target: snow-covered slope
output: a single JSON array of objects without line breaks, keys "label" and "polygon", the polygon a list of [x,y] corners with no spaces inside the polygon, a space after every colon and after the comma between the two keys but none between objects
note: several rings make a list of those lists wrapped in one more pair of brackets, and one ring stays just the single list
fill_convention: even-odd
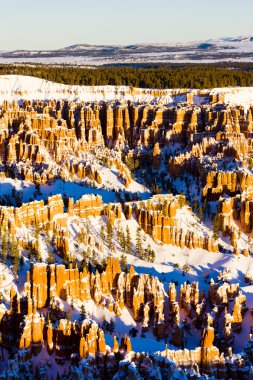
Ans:
[{"label": "snow-covered slope", "polygon": [[186,102],[186,93],[190,92],[194,94],[193,100],[194,104],[199,105],[208,102],[208,98],[204,95],[209,95],[213,93],[220,93],[225,94],[225,102],[235,105],[242,105],[248,108],[253,102],[253,87],[219,88],[208,90],[192,90],[168,89],[164,90],[146,89],[133,88],[128,86],[86,86],[66,85],[57,83],[34,77],[18,75],[4,75],[0,77],[0,104],[4,100],[10,101],[15,100],[26,99],[30,100],[37,99],[43,100],[50,99],[59,99],[88,101],[114,101],[112,100],[125,101],[130,100],[136,102],[149,102],[168,104],[174,104],[180,102]]},{"label": "snow-covered slope", "polygon": [[212,90],[212,93],[224,93],[225,95],[225,103],[227,103],[233,105],[241,105],[247,108],[252,105],[253,105],[253,87],[234,87],[230,88],[217,88]]},{"label": "snow-covered slope", "polygon": [[[83,86],[67,85],[51,82],[46,80],[28,76],[14,75],[5,75],[0,77],[0,103],[4,100],[35,99],[62,99],[71,100],[94,101],[130,100],[135,101],[145,101],[149,102],[156,99],[152,90],[146,89],[139,89],[133,90],[127,86]],[[169,103],[173,102],[171,94],[171,90],[164,90],[162,100],[165,103]]]}]

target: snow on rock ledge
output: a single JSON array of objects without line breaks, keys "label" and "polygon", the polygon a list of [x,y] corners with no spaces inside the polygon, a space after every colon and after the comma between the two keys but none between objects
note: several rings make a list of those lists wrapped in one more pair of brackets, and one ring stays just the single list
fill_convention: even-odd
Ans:
[{"label": "snow on rock ledge", "polygon": [[121,101],[125,101],[130,100],[136,102],[150,102],[166,104],[175,104],[179,102],[184,102],[193,103],[197,105],[205,104],[211,101],[219,100],[216,95],[222,95],[226,103],[237,105],[242,105],[248,108],[253,102],[253,87],[219,88],[211,90],[171,89],[162,90],[156,89],[143,89],[126,86],[88,86],[66,85],[52,82],[42,79],[34,77],[18,75],[4,75],[0,77],[0,104],[4,100],[10,101],[23,99],[32,100],[37,99],[41,100],[52,99],[89,101],[112,101],[116,100]]},{"label": "snow on rock ledge", "polygon": [[211,91],[211,94],[224,94],[224,101],[226,104],[237,105],[241,105],[245,107],[247,109],[251,106],[253,106],[253,87],[233,87],[229,88],[216,88]]}]

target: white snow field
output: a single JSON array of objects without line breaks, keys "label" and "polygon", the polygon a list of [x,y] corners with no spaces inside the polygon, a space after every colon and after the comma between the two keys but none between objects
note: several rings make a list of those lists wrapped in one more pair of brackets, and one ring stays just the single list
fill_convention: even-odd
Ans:
[{"label": "white snow field", "polygon": [[67,85],[56,83],[35,77],[18,75],[2,75],[0,78],[0,104],[3,100],[14,101],[12,100],[21,101],[21,99],[28,100],[33,100],[38,99],[40,100],[55,99],[91,102],[96,101],[126,101],[130,100],[134,102],[150,102],[166,104],[176,104],[179,102],[186,102],[186,92],[193,93],[193,98],[194,104],[199,105],[207,103],[208,98],[204,95],[220,93],[225,95],[225,103],[233,105],[241,105],[247,108],[253,104],[253,87],[215,88],[211,90],[207,90],[187,89],[180,92],[180,89],[173,89],[156,90],[160,92],[159,98],[152,89],[139,89],[126,86],[87,86]]}]

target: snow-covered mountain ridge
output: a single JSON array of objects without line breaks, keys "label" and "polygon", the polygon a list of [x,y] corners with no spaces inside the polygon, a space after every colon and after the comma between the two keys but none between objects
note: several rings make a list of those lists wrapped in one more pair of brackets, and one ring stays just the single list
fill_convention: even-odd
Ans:
[{"label": "snow-covered mountain ridge", "polygon": [[140,64],[146,62],[197,62],[223,62],[232,61],[253,62],[253,36],[241,36],[236,38],[230,37],[181,43],[171,42],[166,43],[140,44],[135,44],[123,46],[119,45],[104,45],[80,44],[76,44],[63,48],[52,50],[18,50],[6,52],[0,52],[0,63],[28,63],[60,64],[81,65],[96,65],[126,63],[133,63]]}]

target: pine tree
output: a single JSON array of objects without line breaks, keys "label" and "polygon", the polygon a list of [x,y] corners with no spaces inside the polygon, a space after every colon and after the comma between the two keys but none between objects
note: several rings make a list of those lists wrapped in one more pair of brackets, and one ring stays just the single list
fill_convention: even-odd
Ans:
[{"label": "pine tree", "polygon": [[[203,67],[173,68],[165,68],[161,67],[156,69],[150,68],[101,68],[94,70],[83,68],[74,68],[71,73],[67,67],[59,68],[52,68],[37,66],[36,68],[23,66],[17,69],[18,74],[37,76],[41,78],[67,84],[78,85],[104,85],[108,84],[123,85],[127,85],[137,87],[154,88],[176,88],[180,87],[191,88],[210,88],[234,86],[251,86],[253,79],[253,74],[248,70],[230,70],[227,68],[222,69],[217,66],[210,68]],[[12,73],[13,69],[10,65],[1,68],[3,74]],[[130,160],[129,166],[134,169],[136,165]],[[39,193],[39,187],[35,190]]]},{"label": "pine tree", "polygon": [[82,260],[81,261],[79,267],[80,271],[83,271],[84,268],[87,268],[87,264],[85,259],[84,259]]},{"label": "pine tree", "polygon": [[150,255],[149,261],[152,263],[156,262],[155,261],[156,255],[154,250],[151,250]]},{"label": "pine tree", "polygon": [[155,260],[156,254],[155,256],[155,251],[152,249],[150,244],[148,244],[148,246],[144,251],[144,253],[143,258],[148,261],[153,263]]},{"label": "pine tree", "polygon": [[48,264],[54,264],[55,262],[53,251],[50,249],[48,251],[48,255],[47,260]]},{"label": "pine tree", "polygon": [[110,320],[109,326],[108,324],[108,329],[111,334],[114,332],[115,328],[115,324],[113,318]]},{"label": "pine tree", "polygon": [[107,235],[107,241],[110,249],[112,245],[113,231],[111,221],[110,223],[109,219],[106,225]]},{"label": "pine tree", "polygon": [[80,314],[79,321],[82,322],[85,318],[86,320],[86,311],[85,306],[86,305],[82,304],[80,310]]},{"label": "pine tree", "polygon": [[107,259],[105,258],[103,258],[101,263],[101,267],[104,272],[107,266]]},{"label": "pine tree", "polygon": [[92,257],[93,261],[96,261],[98,255],[96,251],[95,250],[94,248],[92,252]]},{"label": "pine tree", "polygon": [[[120,246],[121,244],[121,234],[122,232],[120,227],[118,223],[119,223],[118,221],[116,228],[116,237],[118,242],[119,240]],[[115,225],[114,226],[115,228]]]},{"label": "pine tree", "polygon": [[22,254],[21,253],[19,261],[19,266],[21,270],[24,264],[24,258]]},{"label": "pine tree", "polygon": [[121,256],[121,267],[122,271],[126,272],[127,270],[127,256],[123,253]]},{"label": "pine tree", "polygon": [[86,235],[83,233],[79,233],[77,239],[79,244],[80,243],[86,243]]},{"label": "pine tree", "polygon": [[8,245],[7,236],[5,232],[4,232],[2,236],[2,262],[5,264],[7,261],[7,253]]},{"label": "pine tree", "polygon": [[9,254],[11,261],[13,264],[14,269],[17,273],[19,270],[19,255],[18,242],[15,236],[14,237],[13,233],[9,239]]},{"label": "pine tree", "polygon": [[105,234],[105,230],[103,224],[100,229],[100,237],[103,242],[104,242],[106,237]]},{"label": "pine tree", "polygon": [[118,240],[120,244],[120,246],[123,252],[126,252],[126,238],[124,232],[122,228],[120,228],[120,230],[119,228],[117,232],[118,236]]},{"label": "pine tree", "polygon": [[15,236],[12,234],[9,239],[9,255],[12,261],[13,261],[13,260],[18,253],[18,242]]},{"label": "pine tree", "polygon": [[37,222],[35,225],[35,240],[38,240],[40,235],[40,230]]},{"label": "pine tree", "polygon": [[130,232],[129,228],[127,225],[126,232],[126,252],[127,254],[131,254],[132,250],[132,244]]},{"label": "pine tree", "polygon": [[188,264],[184,264],[182,268],[184,272],[188,273],[190,269],[189,265]]},{"label": "pine tree", "polygon": [[141,227],[139,226],[137,230],[136,237],[136,253],[140,256],[138,257],[143,258],[144,254],[144,249],[143,249],[141,233],[142,231]]},{"label": "pine tree", "polygon": [[90,228],[87,220],[85,227],[86,227],[86,232],[88,236],[90,233]]},{"label": "pine tree", "polygon": [[34,253],[34,257],[37,262],[41,262],[42,260],[41,254],[40,243],[38,239],[35,243]]},{"label": "pine tree", "polygon": [[102,324],[102,326],[101,326],[104,331],[108,331],[109,329],[109,324],[104,317]]},{"label": "pine tree", "polygon": [[13,259],[13,267],[16,273],[19,273],[20,269],[19,264],[20,266],[20,263],[19,254],[17,250],[17,255],[16,253]]}]

